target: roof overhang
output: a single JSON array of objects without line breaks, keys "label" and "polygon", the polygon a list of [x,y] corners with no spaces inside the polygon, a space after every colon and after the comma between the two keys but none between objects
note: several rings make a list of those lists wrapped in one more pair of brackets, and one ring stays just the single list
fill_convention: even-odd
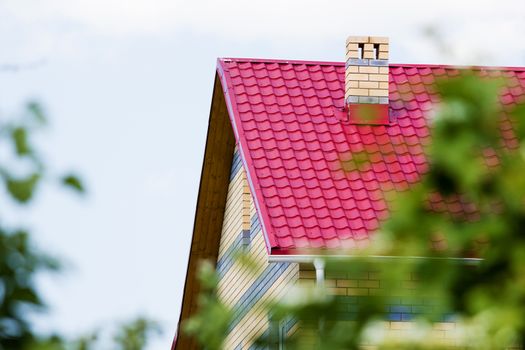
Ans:
[{"label": "roof overhang", "polygon": [[229,118],[222,86],[217,74],[215,80],[211,105],[204,157],[199,188],[191,246],[189,254],[187,271],[179,323],[176,336],[172,346],[172,350],[190,350],[199,348],[196,340],[181,332],[181,324],[196,312],[198,307],[197,302],[200,289],[197,277],[199,263],[204,259],[216,264],[228,189],[229,179],[235,144],[235,140]]}]

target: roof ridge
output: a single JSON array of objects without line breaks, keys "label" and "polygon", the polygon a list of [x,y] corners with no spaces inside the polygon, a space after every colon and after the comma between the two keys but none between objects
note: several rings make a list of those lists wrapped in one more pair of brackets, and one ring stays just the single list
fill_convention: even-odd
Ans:
[{"label": "roof ridge", "polygon": [[345,64],[344,62],[326,61],[298,60],[294,59],[288,60],[290,59],[276,59],[254,58],[243,58],[223,57],[219,57],[218,61],[227,63],[228,62],[239,62],[262,63],[267,63],[290,64],[300,64],[311,65],[344,66]]},{"label": "roof ridge", "polygon": [[[222,63],[233,62],[265,63],[290,64],[318,65],[325,66],[345,66],[345,62],[308,60],[286,59],[269,59],[263,58],[221,57],[217,60]],[[502,66],[464,65],[436,64],[424,64],[416,63],[418,64],[398,63],[390,63],[389,66],[392,67],[426,68],[462,69],[485,70],[502,70],[525,71],[525,66],[520,67],[518,66]]]}]

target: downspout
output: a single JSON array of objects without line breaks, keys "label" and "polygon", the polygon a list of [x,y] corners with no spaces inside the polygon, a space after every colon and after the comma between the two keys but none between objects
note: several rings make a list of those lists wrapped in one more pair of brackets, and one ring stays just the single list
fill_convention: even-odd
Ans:
[{"label": "downspout", "polygon": [[325,277],[325,261],[319,258],[315,258],[313,262],[316,272],[316,283],[318,287],[324,287]]},{"label": "downspout", "polygon": [[[316,276],[316,284],[318,289],[321,290],[324,288],[325,282],[325,262],[323,259],[319,258],[315,258],[313,262],[314,268],[315,266]],[[318,328],[320,335],[324,334],[325,326],[325,322],[324,317],[318,320]]]}]

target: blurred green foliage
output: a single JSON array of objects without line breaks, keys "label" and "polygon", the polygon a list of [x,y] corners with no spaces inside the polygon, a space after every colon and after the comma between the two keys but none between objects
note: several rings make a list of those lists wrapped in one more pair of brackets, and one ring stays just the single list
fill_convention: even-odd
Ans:
[{"label": "blurred green foliage", "polygon": [[[437,82],[435,88],[442,100],[431,119],[431,142],[426,149],[428,169],[419,182],[388,199],[391,215],[376,234],[376,240],[368,249],[346,253],[348,258],[325,258],[327,273],[342,273],[353,275],[374,271],[385,293],[360,297],[351,322],[335,316],[349,312],[341,298],[331,295],[325,287],[293,287],[286,297],[267,306],[273,325],[292,319],[299,325],[297,331],[286,339],[285,349],[358,349],[364,343],[373,344],[380,349],[441,349],[450,346],[432,337],[433,323],[445,320],[455,321],[456,345],[462,348],[482,349],[525,348],[525,236],[522,231],[525,227],[525,106],[503,106],[498,99],[506,81],[498,78],[479,78],[479,72],[465,70],[460,76]],[[216,297],[214,286],[209,282],[201,298],[200,312],[188,322],[187,329],[208,349],[220,349],[232,314]],[[385,331],[384,322],[392,296],[402,298],[404,305],[412,305],[424,298],[433,305],[411,320],[412,331],[402,337],[392,338]],[[264,348],[280,349],[271,330],[268,336],[258,341]],[[203,274],[203,280],[215,281],[207,267]],[[417,276],[416,282],[407,289],[407,276]],[[366,163],[366,155],[354,155]],[[219,323],[205,321],[219,319]]]},{"label": "blurred green foliage", "polygon": [[200,308],[200,313],[184,324],[184,331],[190,334],[196,335],[207,350],[217,350],[222,349],[222,345],[227,333],[228,328],[232,315],[231,311],[218,300],[216,286],[217,288],[218,278],[215,273],[213,266],[209,262],[203,261],[200,267],[199,280],[201,287],[201,293],[198,301]]},{"label": "blurred green foliage", "polygon": [[[43,271],[59,271],[60,265],[57,260],[36,248],[31,238],[31,234],[24,228],[11,227],[4,217],[0,216],[0,350],[91,350],[98,349],[137,350],[144,349],[149,339],[160,331],[160,326],[154,321],[141,317],[122,324],[116,328],[111,344],[98,337],[98,331],[75,340],[68,340],[58,335],[46,335],[36,334],[31,326],[30,319],[34,313],[45,310],[45,305],[35,285],[35,277]],[[12,121],[0,120],[0,149],[4,152],[0,161],[0,181],[6,195],[6,205],[10,201],[24,209],[30,203],[41,186],[54,183],[81,194],[85,192],[83,182],[73,173],[55,175],[49,169],[33,140],[36,136],[47,124],[47,119],[40,105],[33,102],[27,105],[23,117]]]},{"label": "blurred green foliage", "polygon": [[[27,230],[22,228],[13,228],[0,216],[0,349],[25,349],[38,347],[47,348],[52,347],[58,342],[58,338],[42,339],[37,339],[31,330],[29,317],[32,312],[43,309],[44,304],[35,286],[35,277],[41,270],[56,271],[60,267],[57,260],[39,251],[34,245]],[[37,103],[29,103],[22,118],[14,121],[4,121],[0,126],[0,143],[5,150],[11,149],[13,156],[4,158],[0,164],[0,179],[9,198],[18,204],[25,205],[29,203],[38,189],[44,182],[55,180],[49,173],[41,156],[33,145],[32,139],[35,134],[46,126],[46,119],[42,110]],[[73,175],[66,175],[71,177],[71,181],[81,184],[80,180]]]},{"label": "blurred green foliage", "polygon": [[144,349],[148,341],[152,335],[162,332],[160,326],[157,322],[141,317],[129,322],[121,325],[114,337],[114,341],[118,350],[139,350]]}]

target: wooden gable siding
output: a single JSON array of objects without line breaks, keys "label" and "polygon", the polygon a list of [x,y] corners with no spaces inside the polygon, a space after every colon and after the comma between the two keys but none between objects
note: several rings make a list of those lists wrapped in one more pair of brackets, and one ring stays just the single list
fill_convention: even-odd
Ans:
[{"label": "wooden gable siding", "polygon": [[199,348],[196,340],[184,334],[181,330],[181,324],[197,311],[197,300],[199,292],[199,286],[196,276],[198,265],[201,260],[217,261],[219,243],[225,207],[231,166],[235,143],[235,139],[229,118],[223,90],[219,79],[216,75],[214,87],[202,170],[192,239],[189,257],[180,319],[173,348],[177,350],[191,350]]},{"label": "wooden gable siding", "polygon": [[[225,344],[224,349],[254,349],[253,341],[266,332],[269,326],[268,317],[264,308],[264,303],[276,298],[282,298],[288,287],[297,281],[299,274],[298,264],[278,263],[268,263],[267,249],[244,170],[240,164],[239,154],[236,150],[233,160],[225,212],[218,257],[217,268],[220,278],[218,289],[220,299],[233,310],[234,316]],[[236,261],[235,257],[242,250],[254,264],[250,270]]]}]

